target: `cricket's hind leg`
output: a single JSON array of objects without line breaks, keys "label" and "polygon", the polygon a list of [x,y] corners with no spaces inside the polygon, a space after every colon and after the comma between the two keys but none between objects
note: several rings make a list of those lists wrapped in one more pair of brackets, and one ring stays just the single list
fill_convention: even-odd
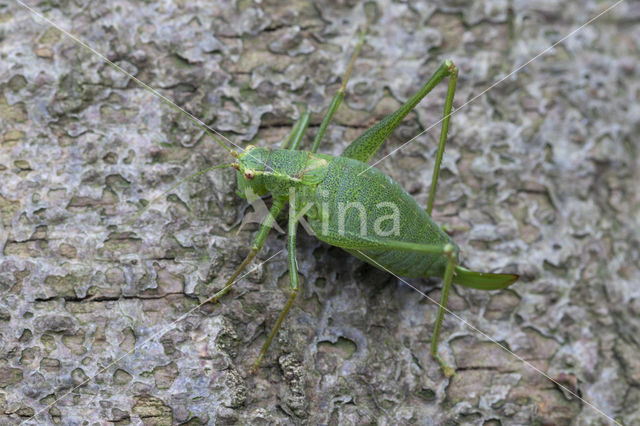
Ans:
[{"label": "cricket's hind leg", "polygon": [[458,75],[458,69],[448,60],[444,65],[450,64],[448,68],[450,73],[450,77],[444,109],[439,144],[434,167],[426,211],[431,217],[439,173],[441,164],[447,139],[450,117],[452,113],[453,101]]},{"label": "cricket's hind leg", "polygon": [[[420,253],[431,256],[443,256],[447,261],[444,273],[441,299],[438,305],[438,310],[431,342],[430,353],[434,359],[438,362],[445,376],[450,377],[455,374],[455,370],[446,364],[440,356],[438,352],[438,343],[443,319],[449,294],[453,281],[453,276],[456,269],[457,261],[457,257],[456,250],[453,244],[449,243],[441,245],[437,244],[433,245],[410,242],[385,238],[386,239],[375,241],[376,245],[373,248],[384,248],[388,250],[397,250]],[[375,266],[390,273],[398,278],[402,281],[402,279],[361,250],[372,249],[371,241],[363,242],[362,246],[356,246],[344,247],[361,256],[362,259]]]},{"label": "cricket's hind leg", "polygon": [[452,106],[458,75],[458,68],[448,59],[438,69],[419,91],[414,94],[410,99],[397,110],[364,132],[347,147],[341,155],[364,162],[369,162],[383,143],[409,112],[411,112],[426,95],[445,78],[449,76],[449,82],[442,121],[439,146],[432,178],[430,194],[426,213],[431,214],[440,167],[447,138],[449,123],[452,110]]},{"label": "cricket's hind leg", "polygon": [[444,254],[448,259],[443,280],[443,284],[441,298],[439,305],[430,348],[430,353],[435,360],[439,363],[443,372],[446,377],[450,377],[454,375],[455,371],[452,367],[448,366],[440,356],[438,350],[439,337],[450,290],[453,280],[453,275],[456,265],[456,261],[454,249],[451,244],[446,244],[443,249]]}]

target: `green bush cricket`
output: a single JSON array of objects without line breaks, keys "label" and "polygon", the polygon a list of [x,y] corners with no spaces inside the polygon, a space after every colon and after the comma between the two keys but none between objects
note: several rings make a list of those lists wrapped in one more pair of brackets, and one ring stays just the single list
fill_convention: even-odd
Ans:
[{"label": "green bush cricket", "polygon": [[[257,369],[300,290],[296,252],[296,234],[299,221],[305,218],[315,236],[323,242],[341,248],[377,268],[397,276],[412,277],[443,277],[443,288],[430,349],[431,355],[437,360],[446,376],[454,375],[454,369],[445,364],[438,352],[438,339],[450,289],[453,283],[480,290],[496,290],[506,288],[518,279],[518,275],[473,272],[458,265],[459,248],[447,233],[431,219],[440,166],[444,152],[458,74],[458,70],[451,60],[445,60],[428,81],[401,107],[364,132],[337,157],[318,153],[322,137],[345,95],[346,88],[353,66],[365,39],[363,31],[342,81],[342,85],[334,96],[309,151],[299,149],[310,119],[310,112],[303,113],[279,149],[262,148],[250,145],[240,154],[228,146],[205,126],[189,115],[191,119],[210,135],[236,159],[235,163],[214,168],[232,167],[237,170],[239,194],[249,191],[259,196],[271,194],[274,203],[251,244],[249,254],[220,290],[208,300],[214,304],[228,292],[240,274],[260,251],[279,213],[288,203],[288,258],[291,293],[280,315],[268,336],[251,370]],[[390,134],[427,94],[445,78],[449,79],[436,162],[433,172],[427,208],[423,208],[398,184],[379,170],[367,164]]]}]

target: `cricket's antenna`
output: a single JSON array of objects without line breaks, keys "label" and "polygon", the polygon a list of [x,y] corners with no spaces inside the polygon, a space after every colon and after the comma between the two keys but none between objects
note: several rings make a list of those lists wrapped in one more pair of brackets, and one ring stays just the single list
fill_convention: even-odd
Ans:
[{"label": "cricket's antenna", "polygon": [[199,119],[176,104],[168,98],[157,91],[125,70],[121,67],[110,60],[104,55],[93,48],[78,38],[38,12],[20,0],[16,0],[21,6],[28,10],[34,15],[43,20],[79,45],[92,52],[106,63],[131,79],[142,88],[148,91],[170,106],[178,110],[211,137],[220,145],[229,152],[232,156],[237,157],[237,152],[233,150],[222,141],[223,138],[230,144],[242,151],[244,151],[241,147],[235,144],[216,130],[211,128]]}]

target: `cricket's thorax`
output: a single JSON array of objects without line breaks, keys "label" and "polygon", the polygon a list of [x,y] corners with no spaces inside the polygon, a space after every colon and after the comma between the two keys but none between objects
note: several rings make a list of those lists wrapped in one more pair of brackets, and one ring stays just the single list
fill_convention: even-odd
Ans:
[{"label": "cricket's thorax", "polygon": [[303,151],[294,151],[283,149],[268,149],[250,146],[242,153],[238,155],[237,169],[238,173],[238,184],[240,192],[246,192],[249,188],[257,195],[272,194],[274,198],[289,198],[292,190],[304,194],[311,192],[327,176],[330,156]]}]

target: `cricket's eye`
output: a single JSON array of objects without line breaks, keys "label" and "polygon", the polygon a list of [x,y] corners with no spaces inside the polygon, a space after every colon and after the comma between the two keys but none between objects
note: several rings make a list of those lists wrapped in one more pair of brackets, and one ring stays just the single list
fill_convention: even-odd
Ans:
[{"label": "cricket's eye", "polygon": [[245,170],[244,175],[245,178],[250,180],[254,178],[255,176],[255,175],[254,171],[250,170]]}]

